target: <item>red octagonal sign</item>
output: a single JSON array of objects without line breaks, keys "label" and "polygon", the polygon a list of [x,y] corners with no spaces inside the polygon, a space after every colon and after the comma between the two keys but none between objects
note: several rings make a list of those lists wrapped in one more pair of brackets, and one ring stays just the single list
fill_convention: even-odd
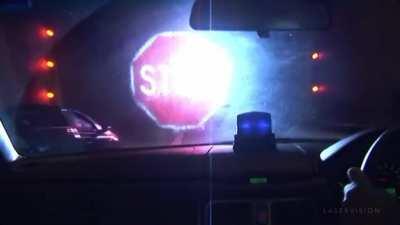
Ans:
[{"label": "red octagonal sign", "polygon": [[209,41],[204,37],[197,34],[182,32],[170,32],[159,34],[150,39],[139,51],[134,58],[131,64],[131,81],[134,98],[137,104],[161,127],[177,129],[187,129],[199,127],[211,117],[220,106],[224,104],[229,93],[229,89],[232,76],[232,68],[230,60],[228,56],[222,48]]}]

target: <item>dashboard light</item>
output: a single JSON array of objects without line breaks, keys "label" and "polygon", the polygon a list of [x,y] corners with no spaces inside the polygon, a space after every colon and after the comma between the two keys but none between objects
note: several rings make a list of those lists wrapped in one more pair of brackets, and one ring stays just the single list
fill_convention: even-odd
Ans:
[{"label": "dashboard light", "polygon": [[250,177],[249,179],[249,183],[252,184],[264,184],[268,183],[268,179],[265,177]]},{"label": "dashboard light", "polygon": [[387,188],[386,187],[385,192],[394,197],[398,196],[397,195],[396,188]]}]

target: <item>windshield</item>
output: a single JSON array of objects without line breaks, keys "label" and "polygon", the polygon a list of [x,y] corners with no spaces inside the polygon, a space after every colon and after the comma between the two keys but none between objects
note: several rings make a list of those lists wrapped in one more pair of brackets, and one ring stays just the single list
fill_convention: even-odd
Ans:
[{"label": "windshield", "polygon": [[26,112],[22,113],[21,113],[16,117],[16,121],[18,121],[22,126],[26,126],[28,127],[32,126],[37,127],[48,127],[52,126],[56,127],[63,126],[68,126],[68,123],[66,119],[61,113],[45,112],[39,112],[41,113],[35,112]]},{"label": "windshield", "polygon": [[[396,102],[399,95],[397,56],[400,51],[399,33],[394,32],[398,18],[398,6],[394,8],[395,1],[368,1],[362,4],[342,2],[331,4],[332,18],[332,27],[328,30],[271,31],[268,37],[262,38],[255,32],[194,31],[188,24],[193,0],[149,1],[34,1],[13,1],[0,9],[0,106],[2,119],[14,136],[31,143],[28,139],[36,139],[34,135],[26,136],[15,128],[15,124],[30,122],[32,129],[41,126],[50,128],[64,126],[63,132],[58,132],[59,140],[74,138],[81,143],[89,139],[113,142],[119,147],[134,147],[207,143],[233,140],[236,129],[236,118],[238,114],[253,111],[269,112],[272,117],[272,130],[279,137],[325,138],[340,137],[349,132],[369,126],[379,126],[397,123],[395,116],[399,111]],[[43,110],[33,113],[18,106],[23,105],[59,106],[60,112]],[[52,137],[36,131],[44,142]],[[60,113],[62,109],[79,110],[82,114],[71,111]],[[17,117],[15,111],[26,115],[27,119]]]},{"label": "windshield", "polygon": [[78,129],[87,130],[95,130],[96,128],[94,123],[87,118],[86,118],[78,113],[69,111],[64,111],[63,113],[70,123],[70,125]]}]

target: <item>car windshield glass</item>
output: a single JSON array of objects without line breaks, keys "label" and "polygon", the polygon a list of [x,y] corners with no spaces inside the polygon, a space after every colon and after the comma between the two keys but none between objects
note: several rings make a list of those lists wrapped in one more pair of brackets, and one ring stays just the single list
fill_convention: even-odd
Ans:
[{"label": "car windshield glass", "polygon": [[78,129],[85,130],[94,130],[95,128],[94,124],[89,120],[80,115],[79,113],[67,111],[64,111],[63,113],[66,117],[70,123],[71,126]]},{"label": "car windshield glass", "polygon": [[21,125],[29,127],[45,128],[54,127],[63,127],[68,126],[68,123],[65,117],[59,112],[24,112],[17,117],[18,123],[19,121]]},{"label": "car windshield glass", "polygon": [[[233,140],[237,130],[236,121],[237,115],[247,112],[269,112],[273,122],[261,127],[271,127],[276,137],[297,138],[337,138],[366,127],[398,124],[397,116],[400,111],[395,103],[400,95],[398,82],[399,68],[397,60],[400,51],[399,32],[395,31],[399,21],[398,2],[369,0],[362,4],[340,1],[329,4],[332,24],[329,30],[270,31],[262,38],[254,31],[196,31],[190,27],[190,18],[193,0],[154,0],[144,1],[104,0],[82,1],[22,0],[0,2],[0,102],[1,118],[10,132],[11,137],[25,140],[40,137],[43,142],[55,138],[47,133],[35,130],[29,136],[15,128],[16,124],[30,123],[34,126],[59,127],[67,124],[73,129],[64,129],[57,132],[57,141],[77,141],[85,151],[91,149],[94,143],[105,148],[130,148],[148,146],[208,143]],[[39,107],[58,107],[67,111],[62,114],[41,109],[33,114],[25,111],[24,105]],[[91,135],[82,133],[81,128],[98,130]],[[23,113],[27,118],[18,117],[16,111]],[[35,143],[28,147],[35,150]],[[71,113],[77,110],[83,114]]]}]

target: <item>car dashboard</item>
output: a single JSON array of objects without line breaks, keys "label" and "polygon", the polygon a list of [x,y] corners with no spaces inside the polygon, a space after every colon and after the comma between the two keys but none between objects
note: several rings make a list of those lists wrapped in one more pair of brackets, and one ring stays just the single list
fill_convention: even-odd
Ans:
[{"label": "car dashboard", "polygon": [[[316,159],[290,145],[282,145],[280,150],[262,153],[246,154],[232,153],[232,146],[227,145],[142,151],[116,150],[112,153],[108,152],[86,153],[71,155],[19,159],[4,173],[2,186],[3,224],[20,224],[29,222],[35,224],[128,224],[140,222],[146,224],[261,224],[317,224],[324,220],[326,225],[333,221],[324,212],[326,205],[332,205],[335,199],[331,193],[337,193],[323,178],[318,176],[318,163]],[[19,216],[22,211],[25,216]]]}]

